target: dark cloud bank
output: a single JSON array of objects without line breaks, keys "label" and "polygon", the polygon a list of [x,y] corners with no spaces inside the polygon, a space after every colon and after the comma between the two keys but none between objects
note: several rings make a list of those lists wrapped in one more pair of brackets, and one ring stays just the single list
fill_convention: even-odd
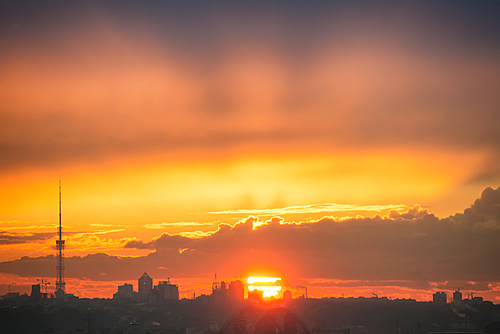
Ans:
[{"label": "dark cloud bank", "polygon": [[2,231],[0,231],[0,245],[15,244],[20,244],[28,242],[39,241],[47,240],[57,235],[55,233],[34,233],[25,235],[20,233],[13,233]]},{"label": "dark cloud bank", "polygon": [[[234,277],[254,268],[268,268],[290,277],[339,279],[344,280],[405,280],[435,282],[457,280],[483,282],[498,281],[500,277],[500,269],[497,262],[500,251],[500,188],[494,189],[488,186],[470,208],[447,218],[440,219],[417,207],[411,208],[405,213],[391,212],[390,216],[337,221],[327,218],[312,223],[288,224],[277,218],[273,218],[264,225],[252,228],[258,218],[251,217],[233,227],[221,223],[217,232],[209,236],[194,238],[164,234],[149,242],[131,241],[124,247],[152,249],[151,254],[141,257],[117,257],[100,253],[66,259],[66,276],[96,280],[124,280],[137,279],[145,270],[154,277],[210,277],[215,271],[223,277]],[[53,276],[56,261],[53,256],[33,258],[25,257],[17,260],[0,263],[0,272],[17,274],[23,276]]]}]

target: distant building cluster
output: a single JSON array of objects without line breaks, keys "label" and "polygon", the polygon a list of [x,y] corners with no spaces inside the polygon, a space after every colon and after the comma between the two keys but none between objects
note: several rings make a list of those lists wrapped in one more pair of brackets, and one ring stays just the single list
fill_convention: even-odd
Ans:
[{"label": "distant building cluster", "polygon": [[447,302],[447,296],[445,292],[443,291],[439,292],[437,292],[433,294],[433,302],[437,304],[441,304],[445,305]]},{"label": "distant building cluster", "polygon": [[[453,292],[453,299],[451,302],[454,304],[479,304],[483,303],[483,298],[481,297],[474,297],[474,293],[470,293],[468,299],[463,299],[463,297],[462,293],[458,287],[457,290]],[[447,297],[446,292],[442,291],[439,291],[433,294],[433,303],[440,305],[446,305],[448,301],[447,302]]]},{"label": "distant building cluster", "polygon": [[138,280],[138,290],[137,292],[133,290],[133,285],[127,283],[122,286],[118,286],[118,291],[113,295],[113,299],[117,300],[156,303],[161,303],[175,300],[179,300],[179,293],[178,286],[170,283],[170,279],[164,281],[160,281],[157,286],[153,286],[153,279],[145,272]]},{"label": "distant building cluster", "polygon": [[[153,284],[153,279],[145,272],[138,280],[138,291],[134,291],[133,285],[125,283],[124,285],[118,286],[118,291],[113,296],[113,300],[137,302],[156,304],[179,300],[179,291],[178,286],[170,282],[170,278],[165,281],[161,281],[156,285]],[[244,283],[240,280],[236,280],[229,282],[215,280],[212,284],[212,293],[209,297],[216,302],[224,302],[229,300],[234,301],[243,301],[245,293]],[[197,296],[193,294],[193,299],[198,298],[202,299],[209,296],[203,295]]]},{"label": "distant building cluster", "polygon": [[[68,293],[62,298],[53,293],[48,296],[46,284],[36,284],[31,286],[31,296],[17,292],[10,292],[0,298],[0,309],[19,312],[18,319],[25,319],[24,310],[37,309],[29,315],[41,312],[36,324],[75,327],[64,332],[53,328],[46,328],[48,333],[70,333],[79,332],[118,334],[136,333],[153,334],[357,334],[384,333],[431,333],[449,333],[476,332],[482,328],[484,334],[499,333],[500,322],[494,321],[500,311],[500,306],[474,296],[473,291],[464,296],[459,287],[453,293],[453,300],[449,302],[446,291],[439,291],[433,294],[433,303],[417,301],[413,299],[390,299],[386,297],[326,297],[321,299],[300,297],[294,299],[290,290],[283,291],[282,298],[271,297],[262,305],[263,291],[256,289],[248,292],[247,299],[245,283],[237,279],[229,282],[213,280],[211,294],[179,299],[179,287],[168,279],[154,284],[154,280],[145,272],[137,281],[137,288],[134,283],[119,285],[112,299],[80,298]],[[326,322],[331,317],[340,318],[338,311],[343,309],[342,318],[348,311],[350,315],[345,317],[349,322]],[[377,315],[372,322],[366,322],[364,314],[375,309]],[[0,326],[3,332],[14,332],[18,323],[12,321],[11,327]],[[383,319],[398,319],[395,326],[385,327]],[[77,324],[60,320],[72,313]],[[306,314],[308,318],[305,323],[295,312]],[[407,316],[419,314],[418,323]],[[311,332],[307,328],[306,323],[313,324]],[[58,320],[44,322],[45,317]],[[88,312],[98,308],[100,312]]]},{"label": "distant building cluster", "polygon": [[236,280],[229,283],[229,284],[224,281],[219,282],[216,278],[212,284],[212,295],[216,298],[224,298],[228,297],[234,300],[244,300],[244,283],[240,280]]}]

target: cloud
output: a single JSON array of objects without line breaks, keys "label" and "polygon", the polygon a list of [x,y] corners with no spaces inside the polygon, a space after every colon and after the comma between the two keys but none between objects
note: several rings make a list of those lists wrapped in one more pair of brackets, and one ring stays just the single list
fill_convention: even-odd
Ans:
[{"label": "cloud", "polygon": [[396,218],[405,219],[410,219],[408,220],[414,219],[421,218],[429,214],[428,210],[424,209],[417,205],[413,206],[415,207],[409,208],[408,208],[406,212],[400,212],[396,210],[392,210],[389,214],[389,217],[393,219],[398,219]]},{"label": "cloud", "polygon": [[477,215],[480,221],[491,220],[498,220],[500,216],[500,188],[494,189],[490,187],[486,187],[483,191],[480,198],[476,200],[470,209],[473,213]]},{"label": "cloud", "polygon": [[373,212],[379,212],[387,210],[400,210],[405,208],[405,205],[355,205],[331,203],[324,203],[322,204],[315,204],[299,206],[291,206],[282,208],[268,209],[257,209],[249,210],[243,209],[209,212],[209,214],[242,214],[259,215],[270,216],[275,215],[298,214],[323,213],[344,212],[360,211]]},{"label": "cloud", "polygon": [[101,230],[90,232],[73,232],[74,234],[73,238],[79,238],[90,235],[98,235],[112,233],[121,232],[126,230],[124,229],[113,229],[111,230]]},{"label": "cloud", "polygon": [[9,230],[13,231],[17,230],[25,232],[28,230],[51,229],[52,230],[56,229],[58,225],[56,224],[49,224],[46,222],[41,222],[23,221],[13,220],[11,221],[0,221],[0,223],[1,229],[5,231]]},{"label": "cloud", "polygon": [[[409,9],[403,4],[372,10],[354,6],[291,6],[289,11],[269,10],[267,5],[257,4],[251,13],[260,17],[259,28],[255,29],[255,17],[245,8],[238,6],[213,11],[180,11],[174,4],[162,4],[160,12],[145,5],[141,8],[151,19],[140,19],[133,5],[121,5],[123,17],[101,7],[72,4],[62,9],[49,6],[23,16],[22,6],[17,8],[18,16],[2,18],[8,23],[1,26],[0,81],[0,141],[1,169],[86,162],[118,157],[132,157],[161,153],[231,152],[238,149],[257,151],[295,150],[300,143],[302,152],[310,152],[309,148],[338,151],[345,148],[370,149],[429,147],[440,149],[500,151],[498,131],[495,126],[499,121],[497,88],[500,67],[496,58],[498,46],[487,14],[476,21],[454,7],[452,19],[446,6],[434,7],[432,18],[424,5]],[[295,16],[304,11],[312,15],[301,15],[305,25],[295,25]],[[480,43],[475,52],[470,53],[470,43]],[[23,34],[7,28],[24,26]],[[77,21],[68,20],[76,13],[82,13]],[[49,26],[40,30],[35,22]],[[50,24],[45,18],[47,10],[51,16]],[[457,29],[449,28],[460,21]]]},{"label": "cloud", "polygon": [[139,240],[131,240],[126,243],[124,247],[127,248],[147,249],[154,249],[154,244],[153,242],[145,243],[143,241]]},{"label": "cloud", "polygon": [[144,228],[151,229],[164,229],[170,227],[177,227],[196,226],[211,226],[215,224],[211,222],[167,222],[169,223],[164,222],[162,223],[157,223],[147,224],[143,226]]},{"label": "cloud", "polygon": [[19,244],[37,242],[43,242],[56,236],[56,233],[13,233],[0,231],[0,245],[15,244]]},{"label": "cloud", "polygon": [[100,252],[110,252],[122,249],[124,245],[132,239],[128,237],[116,239],[99,237],[99,235],[105,233],[80,233],[72,237],[66,238],[66,244],[65,249],[66,253],[76,253],[74,252],[82,253],[80,252],[86,253],[93,252],[91,253]]},{"label": "cloud", "polygon": [[[488,290],[486,282],[496,282],[500,276],[500,270],[496,264],[500,248],[498,241],[500,237],[500,187],[495,189],[488,187],[470,208],[447,218],[439,219],[417,205],[402,212],[392,211],[387,217],[359,218],[337,220],[326,218],[311,222],[289,223],[278,217],[263,221],[253,215],[233,225],[220,224],[218,230],[208,235],[194,237],[164,234],[148,242],[136,239],[122,240],[114,246],[152,250],[147,256],[129,257],[112,256],[102,253],[93,254],[82,257],[74,256],[65,259],[66,277],[81,278],[85,277],[93,280],[124,280],[137,279],[145,270],[154,277],[205,277],[215,272],[222,277],[232,277],[256,270],[272,271],[292,280],[322,277],[321,281],[308,282],[318,288],[332,286],[346,287],[356,285],[376,286],[381,285],[414,287],[420,289],[449,288],[453,282],[463,281],[472,282],[483,290]],[[54,256],[36,258],[24,257],[19,260],[0,262],[0,272],[29,276],[52,275],[55,264]],[[97,238],[96,234],[85,236]]]},{"label": "cloud", "polygon": [[[53,232],[32,232],[40,229],[36,226],[18,226],[6,231],[0,231],[0,244],[3,255],[11,253],[23,255],[28,254],[32,256],[37,256],[45,254],[54,254],[56,249],[56,240],[59,233]],[[64,231],[63,239],[65,240],[65,254],[68,256],[92,252],[102,252],[119,253],[122,251],[125,244],[134,239],[129,237],[119,238],[105,238],[106,234],[116,233],[126,231],[123,229],[112,229],[114,230],[80,231],[76,230]],[[57,230],[54,226],[50,228],[51,231]]]},{"label": "cloud", "polygon": [[[155,248],[157,254],[169,254],[185,247],[193,250],[189,255],[191,259],[209,259],[214,262],[198,263],[201,269],[228,263],[235,264],[240,257],[240,263],[233,270],[245,270],[245,266],[260,265],[274,266],[284,271],[300,273],[305,277],[326,277],[343,279],[394,280],[429,280],[434,281],[456,279],[493,280],[498,277],[499,269],[492,265],[500,248],[497,242],[500,232],[497,226],[500,219],[500,213],[497,209],[500,204],[500,189],[486,188],[479,199],[468,209],[451,217],[440,219],[417,206],[410,208],[403,212],[392,211],[388,217],[358,218],[339,221],[327,218],[311,223],[285,224],[281,218],[274,218],[262,223],[255,216],[241,221],[233,227],[221,223],[218,232],[199,238],[188,238],[177,235],[164,234],[146,245]],[[275,263],[278,257],[283,262]]]},{"label": "cloud", "polygon": [[[486,188],[470,208],[447,218],[440,219],[417,206],[410,208],[403,212],[391,212],[387,217],[359,218],[340,220],[326,218],[311,222],[288,223],[278,216],[262,222],[255,215],[242,220],[234,225],[220,224],[218,230],[210,234],[201,234],[194,237],[189,236],[164,234],[148,242],[136,239],[110,240],[96,240],[98,246],[111,242],[115,248],[119,247],[154,250],[146,256],[123,257],[95,254],[82,257],[68,257],[66,261],[67,277],[86,277],[97,280],[133,279],[145,271],[156,276],[202,277],[215,271],[222,276],[232,277],[251,270],[268,268],[289,277],[322,277],[326,279],[379,281],[417,281],[440,282],[459,280],[479,282],[496,281],[500,275],[500,270],[496,264],[500,248],[498,241],[500,237],[500,188]],[[12,273],[22,275],[45,275],[53,269],[53,256],[33,258],[25,257],[17,260],[0,263],[0,272]],[[87,244],[92,241],[82,237],[74,242]],[[97,235],[85,235],[84,237],[98,239]]]}]

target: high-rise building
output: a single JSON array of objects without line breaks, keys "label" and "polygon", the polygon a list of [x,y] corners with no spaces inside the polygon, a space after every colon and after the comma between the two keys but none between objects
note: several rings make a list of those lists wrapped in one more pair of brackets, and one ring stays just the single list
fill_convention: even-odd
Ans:
[{"label": "high-rise building", "polygon": [[462,300],[462,293],[460,292],[460,288],[458,288],[453,294],[453,301],[454,303],[461,302]]},{"label": "high-rise building", "polygon": [[170,279],[166,281],[160,281],[157,287],[158,292],[160,300],[177,300],[179,299],[179,295],[178,286],[170,283]]},{"label": "high-rise building", "polygon": [[292,299],[292,292],[288,290],[287,290],[283,292],[283,300],[286,301],[291,301]]},{"label": "high-rise building", "polygon": [[125,283],[123,286],[118,286],[118,293],[125,293],[132,294],[133,292],[133,286],[134,285]]},{"label": "high-rise building", "polygon": [[113,295],[113,299],[119,299],[123,300],[136,298],[136,292],[133,291],[133,286],[134,285],[125,283],[123,286],[118,286],[118,292],[114,294]]},{"label": "high-rise building", "polygon": [[150,294],[153,289],[153,279],[145,272],[138,280],[138,286],[139,294]]},{"label": "high-rise building", "polygon": [[443,291],[441,292],[437,292],[433,294],[433,302],[437,304],[443,304],[443,305],[447,303],[447,297],[445,292]]},{"label": "high-rise building", "polygon": [[37,301],[41,300],[42,297],[41,288],[40,284],[36,284],[31,286],[31,299]]},{"label": "high-rise building", "polygon": [[243,300],[244,298],[244,285],[242,281],[240,280],[236,280],[229,283],[229,296],[235,300]]}]

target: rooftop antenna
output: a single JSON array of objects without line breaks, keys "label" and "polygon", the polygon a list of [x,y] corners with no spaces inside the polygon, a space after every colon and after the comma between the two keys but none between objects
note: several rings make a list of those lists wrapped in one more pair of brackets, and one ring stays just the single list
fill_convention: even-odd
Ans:
[{"label": "rooftop antenna", "polygon": [[56,265],[57,273],[56,290],[56,294],[65,294],[64,270],[64,259],[63,254],[65,241],[62,238],[62,224],[61,201],[61,180],[59,180],[59,231],[58,229],[59,235],[59,239],[55,241],[58,253],[57,266]]}]

